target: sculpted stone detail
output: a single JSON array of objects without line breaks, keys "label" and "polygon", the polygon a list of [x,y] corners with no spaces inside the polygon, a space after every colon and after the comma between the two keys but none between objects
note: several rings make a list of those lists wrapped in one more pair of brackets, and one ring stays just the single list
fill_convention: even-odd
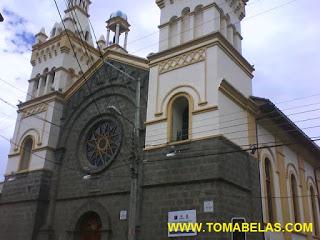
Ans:
[{"label": "sculpted stone detail", "polygon": [[176,69],[195,63],[202,61],[204,61],[206,56],[206,48],[200,48],[175,57],[164,61],[159,64],[159,72],[160,74]]},{"label": "sculpted stone detail", "polygon": [[46,103],[41,103],[43,104],[39,104],[31,107],[24,110],[23,111],[23,118],[26,118],[32,115],[33,115],[46,111],[48,107],[48,104]]}]

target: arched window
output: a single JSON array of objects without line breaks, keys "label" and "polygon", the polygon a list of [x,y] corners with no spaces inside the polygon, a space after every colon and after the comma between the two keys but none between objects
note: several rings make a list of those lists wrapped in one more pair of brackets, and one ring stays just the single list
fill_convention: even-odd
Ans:
[{"label": "arched window", "polygon": [[75,240],[99,240],[101,239],[101,235],[102,223],[100,218],[99,215],[94,212],[88,212],[81,217],[77,225],[75,233]]},{"label": "arched window", "polygon": [[292,173],[290,180],[291,183],[291,187],[292,200],[293,220],[296,222],[294,223],[298,223],[300,219],[300,212],[298,198],[298,188],[296,178]]},{"label": "arched window", "polygon": [[269,158],[266,158],[265,161],[265,172],[266,196],[266,201],[268,217],[268,221],[272,224],[275,220],[274,205],[274,201],[273,197],[274,193],[273,188],[273,179],[271,163]]},{"label": "arched window", "polygon": [[171,141],[180,141],[189,139],[190,120],[189,111],[189,103],[188,99],[184,96],[180,96],[174,100],[172,104],[171,129]]},{"label": "arched window", "polygon": [[319,236],[320,235],[320,231],[319,227],[320,225],[318,221],[318,216],[317,205],[316,201],[317,197],[315,193],[314,189],[311,185],[310,190],[311,203],[312,217],[314,229],[314,232],[315,236]]},{"label": "arched window", "polygon": [[203,27],[203,7],[202,5],[198,5],[195,9],[194,22],[194,34],[195,38],[200,37],[202,35]]},{"label": "arched window", "polygon": [[33,145],[33,141],[32,137],[28,136],[29,137],[26,137],[21,146],[21,156],[19,168],[19,171],[26,170],[30,167],[29,166],[31,158]]},{"label": "arched window", "polygon": [[186,42],[186,41],[190,40],[189,37],[190,33],[189,35],[191,29],[190,28],[190,17],[189,12],[190,14],[190,8],[187,7],[182,10],[182,21],[181,34],[182,42]]}]

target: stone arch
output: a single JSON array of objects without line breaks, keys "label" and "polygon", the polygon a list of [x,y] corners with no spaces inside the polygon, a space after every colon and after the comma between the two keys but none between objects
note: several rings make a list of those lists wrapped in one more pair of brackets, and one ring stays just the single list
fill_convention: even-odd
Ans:
[{"label": "stone arch", "polygon": [[106,239],[106,237],[110,235],[111,229],[111,223],[109,214],[107,210],[103,205],[98,202],[93,200],[89,200],[78,208],[70,217],[68,227],[66,232],[73,235],[76,231],[79,220],[87,213],[88,213],[92,212],[97,214],[100,218],[101,222],[101,231],[103,235],[101,239]]},{"label": "stone arch", "polygon": [[293,174],[294,174],[297,181],[300,186],[301,186],[302,183],[301,183],[298,172],[297,168],[293,165],[295,164],[290,163],[287,165],[286,172],[286,178],[289,179],[292,173]]},{"label": "stone arch", "polygon": [[[167,113],[167,111],[165,111],[165,107],[168,106],[168,103],[173,96],[180,92],[184,92],[189,95],[192,96],[192,100],[197,99],[198,103],[197,101],[198,105],[201,101],[201,97],[200,94],[197,90],[197,89],[192,86],[188,85],[180,85],[171,89],[165,96],[161,102],[160,108],[160,112],[165,113]],[[195,105],[193,105],[192,108],[195,108]],[[194,102],[193,104],[195,104]]]},{"label": "stone arch", "polygon": [[41,144],[41,137],[38,131],[39,130],[37,130],[33,128],[26,130],[21,136],[17,144],[19,149],[19,151],[21,151],[20,146],[21,148],[21,145],[25,138],[28,138],[26,137],[31,136],[34,142],[34,147]]}]

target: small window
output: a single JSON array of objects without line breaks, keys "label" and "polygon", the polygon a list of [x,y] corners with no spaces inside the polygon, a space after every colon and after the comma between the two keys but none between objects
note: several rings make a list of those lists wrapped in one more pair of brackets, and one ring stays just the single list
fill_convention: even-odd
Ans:
[{"label": "small window", "polygon": [[189,139],[189,102],[187,98],[182,96],[175,99],[172,105],[172,130],[171,141],[180,141]]},{"label": "small window", "polygon": [[23,142],[21,146],[21,153],[22,153],[20,161],[19,170],[19,171],[26,170],[30,167],[29,166],[31,158],[33,145],[33,141],[32,137],[28,136]]},{"label": "small window", "polygon": [[291,186],[292,198],[293,216],[293,220],[296,222],[294,223],[298,223],[300,219],[300,213],[298,197],[298,191],[297,182],[295,177],[292,173],[291,178]]},{"label": "small window", "polygon": [[272,183],[273,185],[272,172],[271,163],[268,157],[265,160],[265,172],[266,180],[265,178],[266,190],[266,203],[267,207],[268,219],[269,223],[273,223],[275,220],[274,207],[273,190]]}]

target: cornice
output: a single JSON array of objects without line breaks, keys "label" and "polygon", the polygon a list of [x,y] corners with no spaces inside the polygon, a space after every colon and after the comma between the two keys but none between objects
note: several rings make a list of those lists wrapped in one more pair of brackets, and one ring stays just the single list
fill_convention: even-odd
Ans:
[{"label": "cornice", "polygon": [[231,59],[245,71],[250,78],[253,78],[253,74],[254,68],[223,36],[220,32],[215,32],[196,39],[180,45],[154,54],[148,57],[150,61],[150,66],[156,66],[161,62],[166,60],[196,49],[207,46],[208,47],[212,46],[217,45],[228,55],[229,55]]},{"label": "cornice", "polygon": [[258,107],[256,105],[254,101],[249,98],[246,97],[240,92],[230,84],[230,83],[223,79],[220,85],[219,90],[220,91],[231,100],[239,106],[244,109],[249,111],[255,115],[258,111]]},{"label": "cornice", "polygon": [[37,98],[35,98],[20,104],[18,106],[19,109],[18,112],[25,112],[25,110],[29,108],[43,103],[47,103],[53,101],[57,101],[64,102],[63,94],[59,92],[55,91],[57,92],[53,92],[46,95],[41,96]]},{"label": "cornice", "polygon": [[103,56],[103,60],[99,58],[96,63],[91,66],[80,79],[79,79],[64,93],[64,97],[65,99],[69,99],[91,76],[103,65],[103,61],[115,60],[115,61],[135,67],[146,70],[149,70],[148,61],[147,59],[142,58],[132,55],[124,53],[110,49],[107,49]]}]

